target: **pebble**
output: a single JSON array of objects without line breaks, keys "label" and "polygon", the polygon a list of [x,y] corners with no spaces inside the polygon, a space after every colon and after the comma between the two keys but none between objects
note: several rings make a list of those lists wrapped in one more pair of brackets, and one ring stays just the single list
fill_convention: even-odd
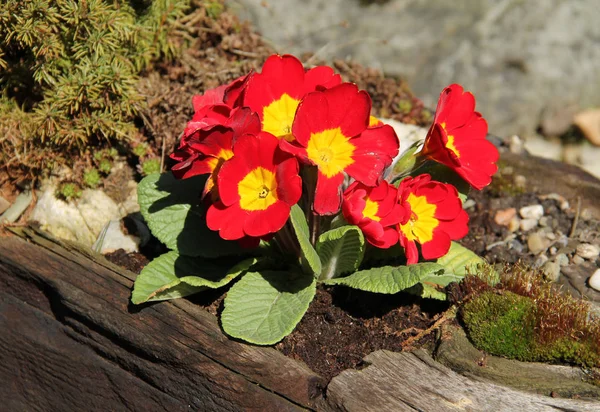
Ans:
[{"label": "pebble", "polygon": [[537,257],[534,262],[533,265],[534,268],[538,268],[542,267],[545,263],[547,263],[549,259],[546,255],[542,254]]},{"label": "pebble", "polygon": [[585,261],[581,256],[575,255],[572,259],[572,263],[576,265],[580,265],[584,263]]},{"label": "pebble", "polygon": [[599,292],[600,292],[600,269],[597,269],[591,276],[588,281],[588,283],[589,287]]},{"label": "pebble", "polygon": [[26,190],[18,195],[14,202],[0,217],[0,223],[11,223],[16,222],[29,206],[31,204],[33,196],[32,192],[30,190]]},{"label": "pebble", "polygon": [[516,187],[523,189],[526,188],[527,182],[527,180],[525,176],[521,175],[516,175],[513,180]]},{"label": "pebble", "polygon": [[543,195],[539,196],[539,199],[544,200],[548,199],[557,201],[559,204],[560,209],[563,211],[569,208],[570,207],[569,203],[564,196],[561,195],[556,193],[549,193],[551,194]]},{"label": "pebble", "polygon": [[496,224],[503,226],[509,226],[511,220],[515,217],[517,212],[515,208],[510,208],[506,209],[498,210],[495,215],[494,220]]},{"label": "pebble", "polygon": [[560,275],[560,269],[561,267],[559,263],[555,262],[549,262],[551,261],[544,263],[543,268],[542,266],[543,276],[544,278],[550,281],[555,282],[559,279]]},{"label": "pebble", "polygon": [[569,263],[569,259],[566,254],[562,253],[555,255],[554,261],[560,265],[561,267],[563,266],[567,266]]},{"label": "pebble", "polygon": [[548,217],[546,216],[542,216],[538,222],[541,227],[547,227],[548,225]]},{"label": "pebble", "polygon": [[526,218],[521,220],[520,221],[519,226],[521,230],[525,232],[537,227],[538,223],[538,219]]},{"label": "pebble", "polygon": [[522,253],[524,250],[524,245],[520,242],[517,240],[512,240],[509,245],[511,246],[509,247],[520,253]]},{"label": "pebble", "polygon": [[554,240],[556,239],[556,235],[554,233],[550,232],[549,232],[547,233],[546,234],[546,238],[550,240]]},{"label": "pebble", "polygon": [[587,243],[583,243],[579,245],[578,245],[576,249],[576,254],[582,258],[591,260],[597,258],[600,254],[600,249],[598,246],[591,244]]},{"label": "pebble", "polygon": [[528,237],[527,244],[529,249],[531,253],[536,255],[544,251],[549,247],[549,243],[547,239],[538,233],[533,233]]},{"label": "pebble", "polygon": [[543,206],[539,204],[535,204],[537,205],[531,205],[523,207],[519,210],[519,213],[523,219],[534,219],[537,221],[543,216],[544,212]]},{"label": "pebble", "polygon": [[520,219],[516,216],[512,218],[508,225],[508,230],[511,232],[516,232],[520,227]]},{"label": "pebble", "polygon": [[575,115],[573,119],[573,123],[579,128],[587,139],[593,144],[600,147],[600,108],[595,108],[586,110]]},{"label": "pebble", "polygon": [[549,249],[549,251],[551,255],[555,255],[557,252],[557,248],[553,246]]},{"label": "pebble", "polygon": [[511,153],[518,154],[522,153],[524,148],[524,143],[522,139],[517,135],[514,135],[509,138],[509,149]]}]

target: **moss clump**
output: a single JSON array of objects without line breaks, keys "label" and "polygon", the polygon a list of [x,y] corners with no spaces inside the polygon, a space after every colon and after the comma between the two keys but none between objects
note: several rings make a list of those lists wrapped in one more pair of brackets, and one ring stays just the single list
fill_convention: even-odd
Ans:
[{"label": "moss clump", "polygon": [[530,269],[522,265],[515,265],[504,269],[500,276],[501,282],[493,287],[472,280],[473,276],[467,276],[459,286],[460,290],[454,294],[462,298],[461,317],[466,327],[468,335],[476,347],[492,354],[527,361],[539,361],[553,363],[567,363],[590,367],[600,367],[600,319],[590,315],[588,303],[561,293],[554,285],[545,281],[541,272]]},{"label": "moss clump", "polygon": [[65,200],[73,200],[77,198],[81,197],[82,193],[80,187],[76,183],[68,182],[69,183],[64,183],[60,185],[57,195],[61,198]]},{"label": "moss clump", "polygon": [[467,302],[463,308],[463,319],[467,327],[470,338],[476,347],[491,354],[504,356],[521,360],[529,360],[532,356],[534,330],[534,304],[532,300],[510,292],[498,293],[494,291],[487,291]]},{"label": "moss clump", "polygon": [[143,176],[146,176],[150,174],[156,173],[160,173],[160,163],[159,159],[151,159],[144,161],[141,166]]},{"label": "moss clump", "polygon": [[90,169],[85,171],[83,177],[83,181],[86,186],[91,188],[94,189],[98,187],[100,185],[101,181],[101,177],[97,169],[96,168],[92,168]]}]

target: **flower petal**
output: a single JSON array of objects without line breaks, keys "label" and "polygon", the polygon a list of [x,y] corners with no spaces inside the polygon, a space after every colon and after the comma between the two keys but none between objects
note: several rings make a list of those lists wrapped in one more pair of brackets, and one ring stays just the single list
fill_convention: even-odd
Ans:
[{"label": "flower petal", "polygon": [[322,215],[330,215],[339,211],[341,203],[342,195],[341,186],[344,180],[344,174],[340,173],[334,176],[328,177],[319,171],[318,175],[313,208],[316,213]]}]

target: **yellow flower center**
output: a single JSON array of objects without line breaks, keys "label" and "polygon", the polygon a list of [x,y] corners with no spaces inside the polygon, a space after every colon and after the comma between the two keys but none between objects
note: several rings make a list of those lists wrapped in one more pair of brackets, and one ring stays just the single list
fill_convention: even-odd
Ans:
[{"label": "yellow flower center", "polygon": [[240,207],[247,211],[265,210],[270,206],[277,202],[277,181],[274,173],[261,167],[257,167],[246,175],[238,184],[238,193],[240,197]]},{"label": "yellow flower center", "polygon": [[299,100],[294,99],[287,94],[283,94],[279,99],[274,101],[263,109],[263,120],[262,122],[263,130],[272,134],[279,138],[284,138],[290,142],[294,139],[291,133],[292,125],[299,102]]},{"label": "yellow flower center", "polygon": [[334,129],[330,129],[316,133],[312,133],[308,142],[306,150],[308,158],[317,165],[320,171],[329,178],[344,171],[347,166],[351,165],[354,161],[352,157],[355,147],[349,142],[349,138],[344,135],[339,127]]},{"label": "yellow flower center", "polygon": [[441,125],[444,130],[444,132],[446,132],[447,138],[446,148],[453,152],[457,157],[460,157],[460,154],[454,144],[454,136],[452,135],[448,135],[446,131],[446,124],[445,123],[441,123]]},{"label": "yellow flower center", "polygon": [[370,116],[369,121],[369,127],[377,126],[380,122],[380,121],[377,117],[373,116]]},{"label": "yellow flower center", "polygon": [[422,244],[427,242],[433,239],[433,230],[439,225],[439,221],[435,218],[436,206],[435,204],[428,203],[425,196],[416,196],[411,193],[407,199],[411,207],[411,216],[408,222],[404,225],[400,225],[400,228],[408,240],[413,241],[415,240]]},{"label": "yellow flower center", "polygon": [[370,198],[366,198],[366,203],[362,213],[364,218],[368,218],[375,221],[380,221],[381,219],[380,217],[376,215],[378,211],[378,203],[369,199]]},{"label": "yellow flower center", "polygon": [[212,172],[207,181],[205,189],[206,193],[211,192],[213,189],[216,181],[217,175],[223,163],[233,157],[233,151],[225,149],[221,149],[216,157],[212,157],[207,161],[210,168]]}]

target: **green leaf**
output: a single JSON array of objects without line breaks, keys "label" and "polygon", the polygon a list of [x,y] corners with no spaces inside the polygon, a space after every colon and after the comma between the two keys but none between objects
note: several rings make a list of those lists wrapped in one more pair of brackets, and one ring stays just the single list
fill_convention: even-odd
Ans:
[{"label": "green leaf", "polygon": [[291,209],[290,219],[299,242],[302,253],[302,260],[303,268],[312,273],[316,278],[320,275],[322,268],[321,262],[319,256],[309,240],[309,230],[305,215],[300,206],[296,204]]},{"label": "green leaf", "polygon": [[462,280],[463,276],[439,272],[428,275],[421,279],[420,283],[407,290],[407,292],[415,294],[425,298],[429,298],[441,300],[446,300],[446,294],[443,290],[448,284]]},{"label": "green leaf", "polygon": [[156,301],[173,299],[183,297],[203,290],[207,288],[216,288],[226,285],[257,262],[258,258],[250,258],[240,262],[228,270],[227,266],[200,258],[180,255],[173,250],[156,258],[145,267],[135,281],[131,300],[135,305],[148,301]]},{"label": "green leaf", "polygon": [[248,272],[229,290],[225,299],[221,320],[224,331],[229,335],[258,345],[270,345],[276,343],[292,332],[305,313],[314,297],[316,290],[316,283],[315,278],[307,274],[300,274],[281,271],[265,271],[260,273],[256,272]]},{"label": "green leaf", "polygon": [[487,262],[470,250],[455,242],[452,242],[449,250],[447,254],[437,259],[436,262],[444,267],[447,273],[451,273],[458,276],[462,279],[467,274],[467,270],[471,269],[471,273],[474,273],[474,270],[478,265]]},{"label": "green leaf", "polygon": [[324,281],[325,284],[333,285],[338,284],[366,291],[380,293],[393,294],[409,288],[415,285],[427,276],[438,272],[443,271],[443,267],[434,262],[427,262],[405,266],[384,266],[356,272],[346,277],[336,278]]},{"label": "green leaf", "polygon": [[200,196],[206,180],[206,176],[197,176],[187,179],[176,179],[171,172],[160,174],[152,174],[143,179],[138,186],[138,200],[141,212],[152,233],[171,250],[177,250],[181,255],[209,257],[208,258],[244,253],[237,242],[226,241],[219,237],[218,233],[210,230],[206,225],[204,208],[199,205]]},{"label": "green leaf", "polygon": [[365,246],[364,238],[361,230],[356,226],[347,225],[323,233],[319,238],[316,245],[316,250],[322,263],[322,267],[320,279],[329,279],[337,277],[342,274],[356,271],[360,265],[364,256]]}]

